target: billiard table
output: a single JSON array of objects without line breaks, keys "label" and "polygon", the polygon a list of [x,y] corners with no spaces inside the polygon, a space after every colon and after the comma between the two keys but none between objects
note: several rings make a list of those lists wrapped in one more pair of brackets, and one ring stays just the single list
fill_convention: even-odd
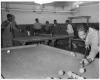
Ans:
[{"label": "billiard table", "polygon": [[54,47],[55,45],[54,44],[56,40],[66,39],[67,38],[71,38],[75,36],[71,35],[53,35],[52,37],[52,34],[41,34],[33,36],[20,37],[16,37],[12,40],[19,42],[23,45],[24,45],[28,42],[39,42],[44,41],[45,43],[46,45],[50,39],[53,45]]},{"label": "billiard table", "polygon": [[[80,61],[82,60],[83,56],[84,55],[76,53],[76,57],[72,56],[69,51],[56,48],[41,44],[36,44],[34,45],[19,46],[15,47],[3,48],[1,50],[1,72],[2,76],[6,79],[46,79],[48,77],[61,77],[62,79],[66,79],[68,78],[67,73],[69,71],[71,71],[86,78],[87,79],[99,79],[99,59],[97,58],[90,64],[86,66],[85,65],[86,72],[82,74],[82,73],[79,72],[79,70],[81,67]],[[65,71],[65,75],[62,76],[58,75],[58,71],[61,70]],[[10,50],[9,52],[7,51]]]}]

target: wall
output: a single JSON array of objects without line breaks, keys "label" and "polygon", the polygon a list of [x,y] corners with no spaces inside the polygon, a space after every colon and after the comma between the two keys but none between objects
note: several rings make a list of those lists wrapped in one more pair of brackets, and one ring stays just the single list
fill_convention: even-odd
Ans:
[{"label": "wall", "polygon": [[[53,23],[53,20],[56,19],[58,23],[65,23],[65,20],[69,18],[67,17],[71,17],[73,15],[67,14],[60,14],[46,13],[39,14],[32,12],[24,12],[20,11],[22,12],[16,11],[10,11],[9,13],[14,15],[15,17],[15,21],[16,19],[17,24],[31,24],[35,23],[35,18],[38,18],[40,22],[41,23],[45,23],[47,20],[51,23]],[[2,11],[2,13],[3,21],[7,19],[6,16],[8,13],[6,11]]]},{"label": "wall", "polygon": [[[44,24],[47,19],[50,23],[53,23],[53,20],[56,19],[57,19],[58,23],[65,23],[65,20],[69,18],[67,17],[69,17],[73,16],[73,15],[67,14],[60,14],[48,13],[36,14],[38,13],[29,12],[15,11],[10,11],[9,13],[13,14],[15,16],[17,24],[31,24],[35,23],[35,18],[39,18],[40,22]],[[99,3],[95,3],[97,4],[86,5],[84,6],[80,6],[79,11],[79,13],[74,14],[75,17],[76,16],[91,16],[90,21],[90,23],[99,23],[99,16],[98,18],[99,14]],[[86,19],[75,19],[74,18],[73,23],[82,23],[86,22]],[[31,7],[32,6],[26,6],[28,7],[24,6],[20,5],[22,6],[17,5],[15,6],[15,3],[14,5],[10,5],[10,7],[14,7],[15,8],[16,7],[21,8],[22,7],[23,8],[27,8],[27,9]],[[2,21],[6,20],[6,16],[8,12],[4,11],[2,11]],[[57,10],[58,10],[58,8],[56,8]],[[60,9],[59,7],[59,11]]]},{"label": "wall", "polygon": [[[91,23],[99,23],[99,1],[98,3],[89,5],[81,6],[80,6],[79,11],[80,12],[74,15],[75,16],[91,16],[90,20],[88,21]],[[78,19],[76,20],[77,19],[73,20],[73,23],[81,22],[79,23],[84,22],[82,23],[86,22],[86,19]]]}]

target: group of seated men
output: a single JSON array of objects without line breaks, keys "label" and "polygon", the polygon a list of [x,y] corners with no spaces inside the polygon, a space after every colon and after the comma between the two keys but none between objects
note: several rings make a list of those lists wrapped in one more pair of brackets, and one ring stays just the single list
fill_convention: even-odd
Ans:
[{"label": "group of seated men", "polygon": [[[58,34],[59,36],[61,28],[61,27],[57,22],[57,20],[54,20],[54,24],[50,24],[48,20],[47,22],[46,20],[45,25],[42,25],[39,21],[38,18],[35,19],[36,23],[34,23],[33,28],[32,26],[33,30],[32,32],[36,33],[40,33],[51,34]],[[66,31],[65,29],[66,33],[70,34],[74,34],[74,31],[71,25],[70,23],[69,25],[69,20],[67,20],[65,21],[66,27]],[[28,31],[30,31],[30,27],[27,26],[26,29]]]}]

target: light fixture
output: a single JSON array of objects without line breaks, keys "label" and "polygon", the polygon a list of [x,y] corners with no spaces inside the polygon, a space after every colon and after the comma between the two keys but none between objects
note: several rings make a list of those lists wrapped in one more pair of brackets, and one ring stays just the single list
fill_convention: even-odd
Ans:
[{"label": "light fixture", "polygon": [[42,1],[38,0],[34,0],[34,2],[40,4],[40,5],[53,2],[53,0],[49,0],[51,1],[47,0],[40,0]]}]

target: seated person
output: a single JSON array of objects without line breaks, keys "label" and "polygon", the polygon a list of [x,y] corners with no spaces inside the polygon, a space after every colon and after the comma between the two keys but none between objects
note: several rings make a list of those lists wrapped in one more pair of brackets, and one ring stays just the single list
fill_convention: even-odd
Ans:
[{"label": "seated person", "polygon": [[[56,35],[60,35],[60,27],[58,23],[57,24],[57,20],[54,20],[54,23],[52,27],[51,25],[50,31],[51,29],[50,34],[51,32],[53,36]],[[60,41],[56,40],[54,46],[56,47],[59,42]]]},{"label": "seated person", "polygon": [[49,21],[46,21],[45,29],[45,33],[48,34],[50,34],[50,26]]},{"label": "seated person", "polygon": [[51,32],[54,36],[54,34],[59,35],[60,33],[60,27],[58,23],[57,24],[57,20],[54,20],[54,23],[52,27],[51,28]]},{"label": "seated person", "polygon": [[31,34],[30,27],[27,26],[26,28],[27,36],[30,36]]},{"label": "seated person", "polygon": [[[68,35],[74,35],[74,31],[72,26],[69,22],[69,20],[66,20],[65,22],[67,26],[66,33],[67,31]],[[76,44],[72,43],[72,44],[75,50],[77,48]],[[71,43],[70,43],[70,39],[69,42],[70,44],[68,46],[67,48],[71,48],[71,44],[70,46]]]},{"label": "seated person", "polygon": [[74,35],[74,31],[72,26],[69,22],[69,20],[65,20],[67,21],[65,22],[67,26],[67,28],[66,32],[70,35]]},{"label": "seated person", "polygon": [[41,23],[40,24],[38,18],[35,19],[36,22],[33,27],[35,29],[35,33],[41,33],[42,26]]},{"label": "seated person", "polygon": [[85,41],[86,48],[90,49],[89,48],[90,45],[91,48],[88,56],[85,57],[87,58],[82,59],[82,63],[83,61],[85,65],[87,65],[93,61],[95,60],[95,58],[99,51],[99,31],[90,27],[88,27],[88,26],[84,24],[81,24],[77,26],[77,29],[79,38],[80,38]]},{"label": "seated person", "polygon": [[[29,26],[27,26],[26,28],[25,37],[26,35],[29,36],[33,36],[33,34]],[[24,45],[28,45],[33,44],[33,42],[28,42]]]}]

